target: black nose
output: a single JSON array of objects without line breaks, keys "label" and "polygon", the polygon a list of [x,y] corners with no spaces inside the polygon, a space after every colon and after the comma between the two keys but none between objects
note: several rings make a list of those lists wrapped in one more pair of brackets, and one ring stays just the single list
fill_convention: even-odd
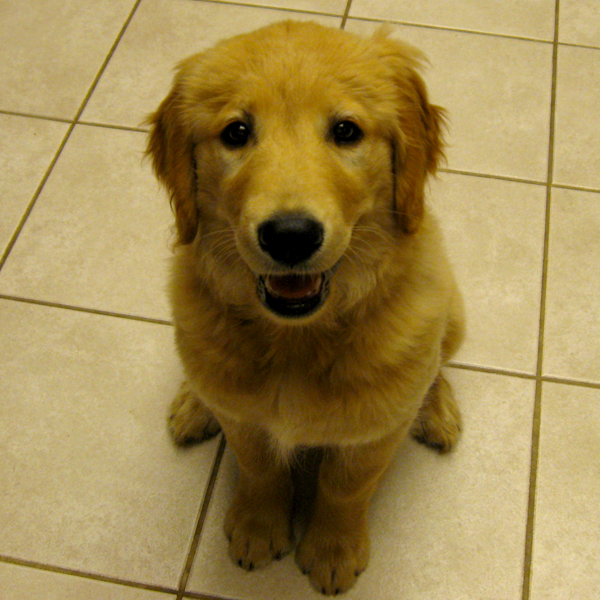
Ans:
[{"label": "black nose", "polygon": [[258,228],[258,238],[261,249],[271,256],[274,260],[289,266],[293,266],[309,258],[316,253],[323,243],[324,229],[320,222],[302,213],[281,213],[262,223]]}]

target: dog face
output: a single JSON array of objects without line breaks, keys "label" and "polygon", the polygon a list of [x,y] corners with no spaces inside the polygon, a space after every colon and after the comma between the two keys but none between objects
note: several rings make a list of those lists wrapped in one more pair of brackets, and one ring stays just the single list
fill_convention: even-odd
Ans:
[{"label": "dog face", "polygon": [[269,317],[288,323],[304,322],[363,295],[378,266],[399,239],[417,232],[423,213],[423,190],[427,174],[434,172],[442,153],[441,135],[442,110],[428,103],[425,87],[417,71],[422,59],[416,50],[378,35],[370,40],[310,23],[285,22],[231,39],[180,64],[173,89],[150,120],[152,127],[148,149],[156,172],[170,191],[180,244],[194,244],[200,270],[205,278],[218,277],[222,301],[260,306]]}]

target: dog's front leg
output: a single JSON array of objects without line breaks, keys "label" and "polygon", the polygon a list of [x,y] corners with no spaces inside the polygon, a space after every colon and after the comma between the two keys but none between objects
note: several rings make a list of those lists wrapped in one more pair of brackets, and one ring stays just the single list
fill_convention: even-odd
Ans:
[{"label": "dog's front leg", "polygon": [[370,501],[379,481],[389,464],[402,436],[401,432],[369,445],[327,449],[320,469],[317,496],[313,512],[306,532],[296,551],[296,561],[303,573],[308,574],[313,586],[323,594],[334,595],[348,590],[367,565],[369,557],[369,538],[367,522],[367,514]]},{"label": "dog's front leg", "polygon": [[274,559],[278,560],[292,549],[292,535],[291,514],[293,498],[293,487],[289,469],[277,456],[270,444],[268,435],[265,431],[250,425],[237,423],[220,416],[218,418],[224,431],[226,438],[236,457],[239,468],[239,480],[235,497],[227,513],[225,524],[225,531],[229,541],[229,553],[233,561],[241,567],[250,571],[268,564]]}]

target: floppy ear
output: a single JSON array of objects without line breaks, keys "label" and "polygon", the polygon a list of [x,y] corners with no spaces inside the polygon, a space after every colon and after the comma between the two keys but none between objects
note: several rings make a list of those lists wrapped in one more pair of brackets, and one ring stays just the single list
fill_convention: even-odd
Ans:
[{"label": "floppy ear", "polygon": [[404,232],[411,234],[416,232],[423,218],[425,199],[425,185],[428,175],[435,173],[439,164],[444,157],[442,131],[445,124],[445,111],[441,107],[430,104],[425,84],[418,71],[424,59],[418,51],[406,45],[385,38],[384,42],[387,47],[386,57],[391,63],[394,82],[397,90],[397,125],[392,134],[394,161],[395,195],[394,201],[399,223]]},{"label": "floppy ear", "polygon": [[178,237],[177,244],[189,244],[194,240],[198,226],[198,214],[196,202],[195,163],[193,152],[193,143],[189,130],[183,121],[181,102],[181,93],[176,83],[171,92],[163,101],[157,111],[148,117],[147,122],[151,127],[146,153],[152,158],[154,171],[170,193],[171,204],[175,214]]}]

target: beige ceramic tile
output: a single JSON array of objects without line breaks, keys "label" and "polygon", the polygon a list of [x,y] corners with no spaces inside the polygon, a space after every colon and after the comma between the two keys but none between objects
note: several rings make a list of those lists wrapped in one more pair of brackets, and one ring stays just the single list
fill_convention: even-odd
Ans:
[{"label": "beige ceramic tile", "polygon": [[456,0],[440,2],[436,0],[405,0],[401,2],[394,0],[353,0],[350,12],[351,16],[397,21],[425,25],[462,29],[531,38],[549,40],[553,39],[555,0],[506,0],[500,3],[494,0]]},{"label": "beige ceramic tile", "polygon": [[56,0],[41,2],[24,2],[20,0],[3,0],[0,9],[0,88],[0,109],[67,118],[74,117],[135,2],[134,0],[96,0],[92,2],[83,2],[79,0]]},{"label": "beige ceramic tile", "polygon": [[467,339],[454,360],[465,363],[531,373],[535,373],[537,357],[546,190],[544,186],[511,182],[494,179],[443,173],[431,184],[430,205],[439,218],[446,237],[446,244],[464,297],[467,320]]},{"label": "beige ceramic tile", "polygon": [[[306,11],[329,14],[330,15],[343,15],[345,11],[348,0],[230,0],[237,4],[246,4],[256,6],[261,6],[270,7],[288,10]],[[222,0],[227,3],[229,0]]]},{"label": "beige ceramic tile", "polygon": [[8,243],[32,197],[51,162],[68,128],[68,124],[8,115],[0,115],[0,200],[0,256]]},{"label": "beige ceramic tile", "polygon": [[600,48],[600,4],[595,0],[560,0],[559,38],[562,43],[568,43],[592,46]]},{"label": "beige ceramic tile", "polygon": [[551,210],[549,256],[544,353],[544,374],[600,382],[600,207],[600,194],[558,189],[554,189]]},{"label": "beige ceramic tile", "polygon": [[0,300],[0,420],[4,425],[0,430],[2,493],[0,497],[1,555],[154,585],[176,587],[186,559],[204,489],[216,449],[215,441],[185,453],[176,449],[169,439],[165,419],[168,404],[178,385],[182,373],[174,350],[172,327]]},{"label": "beige ceramic tile", "polygon": [[544,383],[543,390],[540,447],[536,500],[534,546],[532,570],[531,600],[595,600],[600,590],[600,546],[597,542],[600,538],[600,438],[600,390]]},{"label": "beige ceramic tile", "polygon": [[194,53],[211,46],[221,39],[245,32],[287,18],[310,19],[338,27],[342,19],[298,13],[187,0],[143,0],[138,9],[135,16],[100,81],[82,117],[86,121],[132,126],[139,126],[147,115],[156,109],[168,91],[176,63]]},{"label": "beige ceramic tile", "polygon": [[[543,181],[547,179],[547,164],[549,129],[552,47],[547,44],[482,35],[395,25],[392,36],[417,46],[430,58],[431,68],[425,69],[424,74],[433,101],[449,110],[448,160],[452,169]],[[368,33],[377,28],[376,24],[349,20],[345,29]]]},{"label": "beige ceramic tile", "polygon": [[600,50],[560,46],[558,56],[556,105],[554,177],[554,183],[573,185],[600,189],[600,121],[598,117],[598,107],[600,103]]},{"label": "beige ceramic tile", "polygon": [[143,152],[147,134],[141,133],[77,125],[32,212],[0,275],[0,292],[19,296],[72,305],[155,318],[170,319],[165,293],[168,265],[171,216],[168,200],[157,184],[147,161],[143,163]]},{"label": "beige ceramic tile", "polygon": [[[398,598],[405,600],[439,599],[482,600],[497,598],[516,600],[521,598],[523,551],[528,498],[530,445],[534,382],[525,380],[450,369],[450,377],[462,407],[465,423],[464,436],[454,453],[442,457],[410,440],[405,443],[376,497],[371,511],[372,541],[372,562],[353,590],[343,596],[349,600],[388,600]],[[250,600],[273,598],[292,600],[323,597],[311,590],[307,579],[300,574],[291,555],[259,572],[247,573],[231,563],[227,555],[226,542],[222,527],[226,507],[232,497],[235,474],[232,457],[226,454],[198,552],[189,588],[200,593]]]},{"label": "beige ceramic tile", "polygon": [[10,564],[0,563],[0,588],[2,592],[2,600],[170,600],[174,600],[176,596],[97,581],[46,571],[42,571]]}]

